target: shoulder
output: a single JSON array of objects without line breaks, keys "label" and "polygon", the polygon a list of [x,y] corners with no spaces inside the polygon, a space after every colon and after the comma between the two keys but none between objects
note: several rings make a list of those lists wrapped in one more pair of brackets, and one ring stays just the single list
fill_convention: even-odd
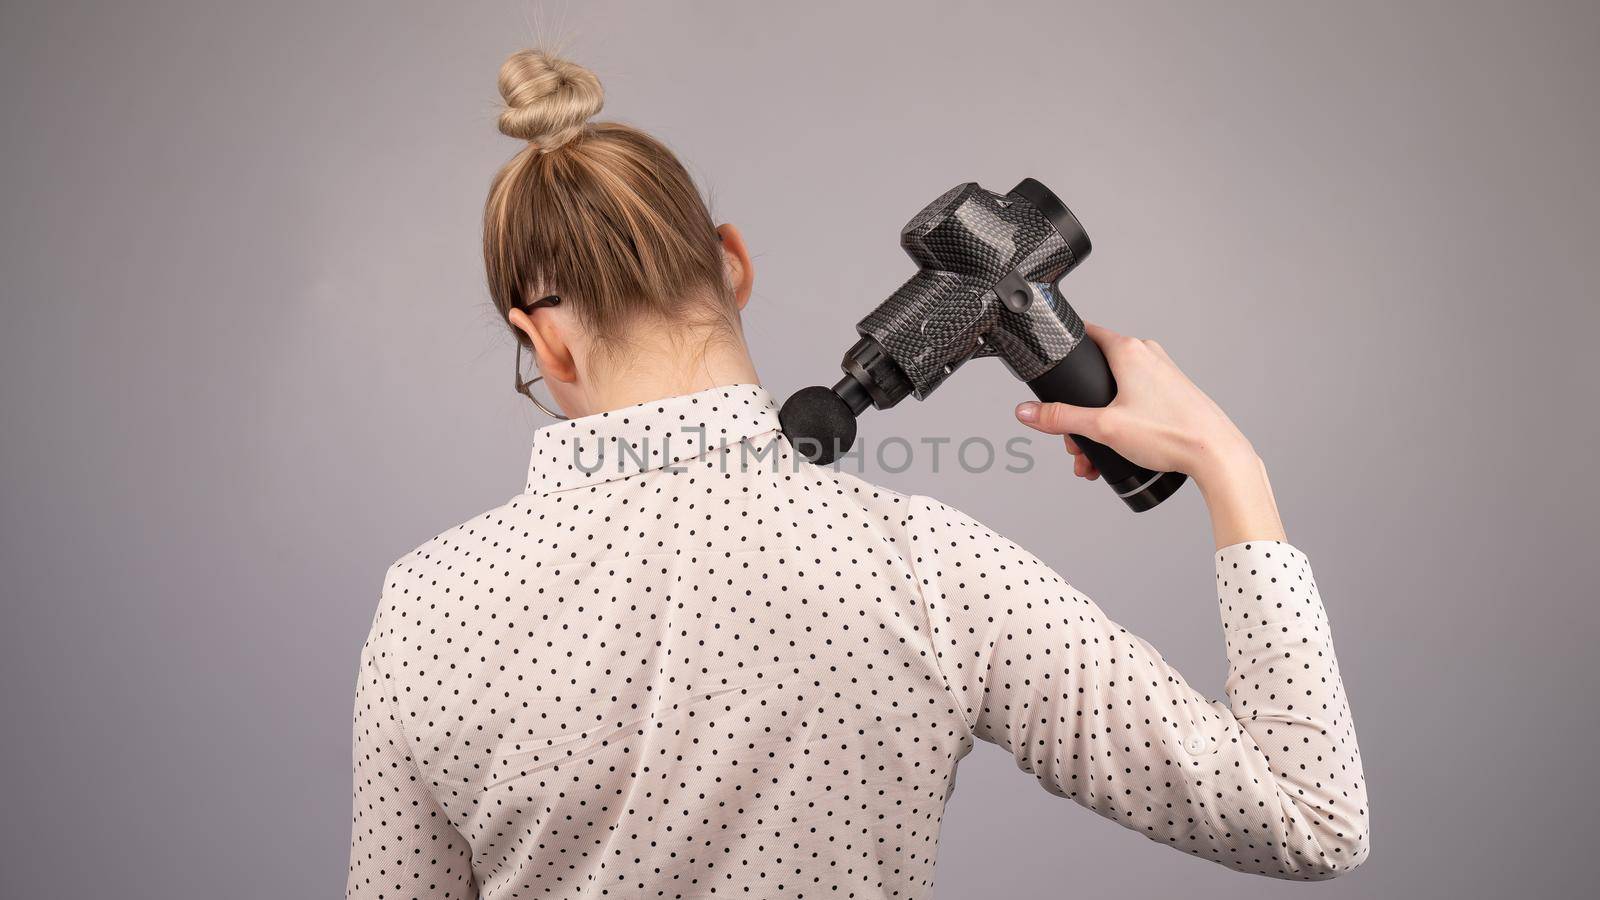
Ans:
[{"label": "shoulder", "polygon": [[805,464],[821,488],[871,514],[881,528],[890,533],[903,548],[913,568],[934,555],[950,561],[965,560],[969,564],[1026,563],[1030,568],[1043,565],[1022,547],[961,510],[928,495],[902,493],[870,482],[850,472]]},{"label": "shoulder", "polygon": [[1068,585],[1062,576],[1021,545],[961,510],[929,496],[915,495],[907,498],[909,543],[914,552],[912,562],[925,584],[944,583],[967,587],[967,582],[984,583],[1007,590],[1035,588],[1042,585],[1057,589]]},{"label": "shoulder", "polygon": [[913,497],[873,483],[857,475],[830,467],[821,467],[808,463],[802,463],[804,470],[809,471],[820,487],[836,496],[861,507],[904,521],[912,507]]},{"label": "shoulder", "polygon": [[925,540],[933,536],[958,540],[962,538],[987,543],[1000,543],[1020,551],[1019,547],[965,512],[928,495],[903,493],[868,481],[859,475],[831,466],[818,466],[802,461],[795,473],[801,480],[811,482],[810,490],[817,490],[865,509],[913,540]]},{"label": "shoulder", "polygon": [[417,645],[430,630],[436,631],[441,621],[460,616],[460,608],[487,578],[508,570],[512,560],[524,552],[530,517],[541,515],[540,497],[521,493],[499,505],[436,534],[395,560],[385,571],[378,604],[364,652],[391,655]]}]

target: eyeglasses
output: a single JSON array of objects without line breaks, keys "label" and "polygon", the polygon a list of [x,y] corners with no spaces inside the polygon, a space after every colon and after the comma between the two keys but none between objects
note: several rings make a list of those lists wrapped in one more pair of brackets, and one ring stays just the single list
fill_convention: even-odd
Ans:
[{"label": "eyeglasses", "polygon": [[[517,343],[515,365],[515,389],[529,399],[541,412],[558,420],[566,420],[570,417],[553,410],[534,395],[531,389],[533,385],[543,380],[542,374],[529,379],[524,379],[522,364],[525,347],[525,340],[519,336]],[[562,301],[558,295],[549,295],[527,304],[522,308],[527,312],[542,307],[555,307]]]}]

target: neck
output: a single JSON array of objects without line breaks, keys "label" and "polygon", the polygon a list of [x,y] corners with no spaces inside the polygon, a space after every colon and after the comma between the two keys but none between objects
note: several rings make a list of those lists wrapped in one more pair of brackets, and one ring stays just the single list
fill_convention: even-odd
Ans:
[{"label": "neck", "polygon": [[582,386],[587,414],[596,414],[674,396],[679,396],[726,385],[760,383],[741,333],[728,333],[724,330],[679,331],[667,337],[633,343],[624,349],[625,356],[610,363]]}]

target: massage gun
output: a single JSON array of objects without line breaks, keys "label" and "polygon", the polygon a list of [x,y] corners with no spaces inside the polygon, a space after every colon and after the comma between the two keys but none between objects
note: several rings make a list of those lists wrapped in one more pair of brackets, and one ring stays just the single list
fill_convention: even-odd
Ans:
[{"label": "massage gun", "polygon": [[[779,412],[783,430],[798,451],[815,463],[828,464],[850,448],[856,436],[856,417],[870,407],[888,410],[910,394],[923,401],[969,358],[997,355],[1043,401],[1097,407],[1108,405],[1116,394],[1116,383],[1100,348],[1086,336],[1082,320],[1060,294],[1058,281],[1083,261],[1092,248],[1087,234],[1071,211],[1043,183],[1027,178],[1004,196],[970,183],[954,187],[922,210],[902,229],[901,244],[919,270],[856,326],[861,339],[846,352],[842,364],[844,376],[832,389],[815,385],[793,395]],[[1183,473],[1155,472],[1133,464],[1106,446],[1076,435],[1072,437],[1121,499],[1135,512],[1154,508],[1185,482]]]}]

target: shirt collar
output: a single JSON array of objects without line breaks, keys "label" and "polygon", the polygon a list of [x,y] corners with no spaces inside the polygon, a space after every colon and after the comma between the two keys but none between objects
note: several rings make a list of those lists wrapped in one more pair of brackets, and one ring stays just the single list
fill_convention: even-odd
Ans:
[{"label": "shirt collar", "polygon": [[757,384],[735,384],[649,402],[545,426],[535,432],[527,484],[527,493],[545,494],[604,483],[685,462],[739,442],[777,433],[779,425],[775,404],[766,390]]}]

